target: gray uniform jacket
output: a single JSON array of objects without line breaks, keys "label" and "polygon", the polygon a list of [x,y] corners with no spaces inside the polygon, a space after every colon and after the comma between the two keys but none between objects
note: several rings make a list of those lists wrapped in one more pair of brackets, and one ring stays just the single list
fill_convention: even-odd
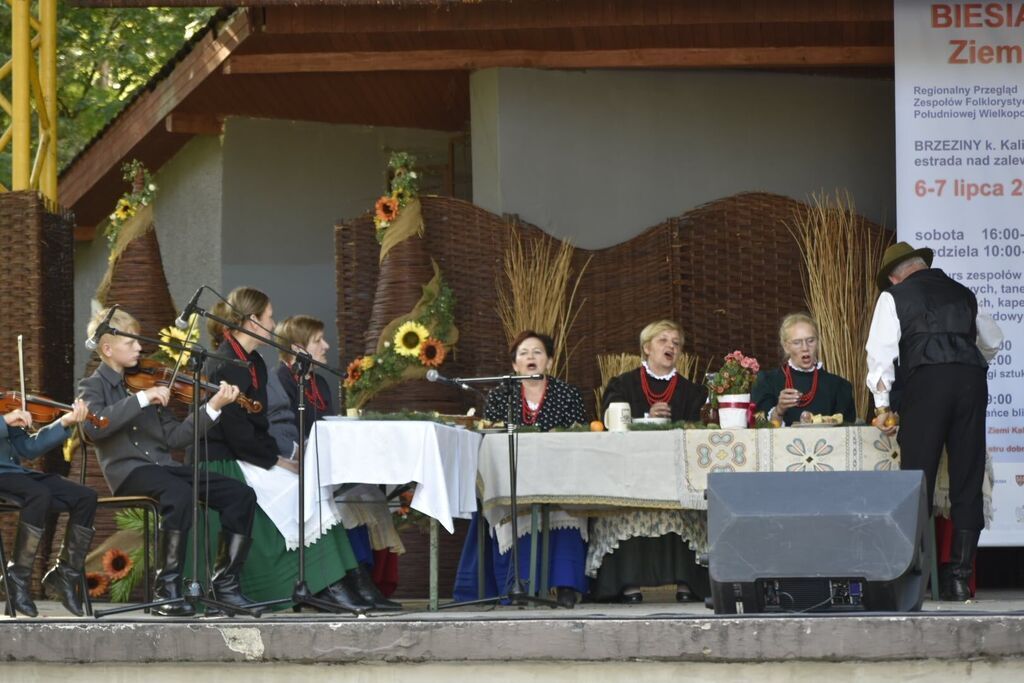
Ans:
[{"label": "gray uniform jacket", "polygon": [[[95,445],[101,469],[111,491],[115,493],[131,472],[138,467],[145,465],[178,466],[171,456],[171,449],[183,448],[192,444],[192,414],[181,423],[167,410],[155,403],[143,408],[136,397],[124,387],[122,376],[102,362],[94,373],[79,382],[79,392],[93,414],[110,419],[105,428],[98,428],[89,423],[84,423],[84,429]],[[199,430],[201,435],[214,423],[205,409],[200,414]]]}]

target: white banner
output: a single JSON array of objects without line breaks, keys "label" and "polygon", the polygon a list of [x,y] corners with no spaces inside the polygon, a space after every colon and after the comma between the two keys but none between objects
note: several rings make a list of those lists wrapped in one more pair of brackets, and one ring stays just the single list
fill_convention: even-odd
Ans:
[{"label": "white banner", "polygon": [[982,545],[1024,545],[1024,321],[1024,55],[1024,2],[927,2],[923,0],[895,0],[895,69],[897,220],[899,240],[936,250],[935,265],[976,292],[979,308],[992,314],[1006,335],[1003,347],[990,366],[987,441],[994,461],[993,524],[982,536]]}]

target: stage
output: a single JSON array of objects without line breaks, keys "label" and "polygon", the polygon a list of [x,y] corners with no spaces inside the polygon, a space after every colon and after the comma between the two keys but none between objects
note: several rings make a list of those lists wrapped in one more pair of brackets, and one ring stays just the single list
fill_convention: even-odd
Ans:
[{"label": "stage", "polygon": [[986,681],[1024,673],[1024,591],[989,590],[967,604],[926,602],[922,612],[897,614],[801,615],[718,617],[701,605],[669,602],[670,593],[651,593],[642,605],[581,604],[572,610],[501,608],[427,612],[425,602],[408,603],[418,609],[389,616],[354,618],[288,612],[268,614],[260,618],[169,619],[137,614],[105,619],[68,618],[57,603],[40,602],[40,618],[0,619],[0,652],[5,680],[43,680],[74,675],[76,681],[138,680],[143,674],[174,682],[217,671],[218,682],[275,680],[298,674],[308,681],[339,674],[338,664],[361,681],[396,680],[415,671],[418,680],[429,681],[485,675],[494,680],[621,680],[642,675],[647,680],[666,680],[683,672],[703,680],[791,681],[828,676],[840,680],[905,680],[916,675]]}]

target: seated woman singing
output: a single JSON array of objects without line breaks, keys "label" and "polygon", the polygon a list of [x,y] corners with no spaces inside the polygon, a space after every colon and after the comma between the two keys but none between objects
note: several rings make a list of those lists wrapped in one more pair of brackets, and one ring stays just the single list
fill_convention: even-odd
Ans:
[{"label": "seated woman singing", "polygon": [[780,326],[779,335],[783,361],[780,367],[761,371],[753,387],[751,397],[758,411],[763,411],[768,417],[786,425],[800,422],[803,411],[824,415],[842,414],[844,422],[852,423],[857,419],[851,382],[825,371],[819,359],[819,335],[815,320],[803,312],[786,315]]},{"label": "seated woman singing", "polygon": [[249,484],[256,493],[258,505],[252,531],[253,545],[242,575],[242,585],[250,596],[260,601],[289,596],[292,592],[298,573],[297,543],[305,542],[305,579],[310,590],[323,600],[332,601],[347,610],[359,612],[373,607],[352,588],[351,575],[357,564],[332,495],[326,495],[306,513],[305,539],[298,539],[298,453],[282,453],[269,431],[266,411],[268,374],[266,366],[256,348],[263,343],[248,332],[266,337],[274,327],[272,303],[266,294],[253,288],[239,287],[229,294],[228,303],[220,302],[211,309],[217,317],[238,324],[240,332],[230,330],[211,318],[208,322],[208,330],[220,353],[251,363],[248,368],[213,359],[208,363],[207,374],[211,382],[225,381],[235,385],[247,396],[260,402],[264,409],[251,414],[234,404],[224,407],[220,420],[208,432],[210,469]]},{"label": "seated woman singing", "polygon": [[[519,425],[534,426],[544,431],[557,427],[566,427],[585,421],[582,394],[578,388],[548,375],[553,364],[554,342],[550,336],[528,330],[519,334],[510,347],[513,372],[524,375],[543,374],[544,380],[523,380],[511,393],[506,386],[499,386],[489,394],[485,407],[485,418],[495,422],[506,422],[511,404],[513,418]],[[586,552],[586,519],[569,515],[556,509],[551,515],[549,571],[550,583],[556,590],[556,598],[562,606],[571,607],[576,603],[577,593],[587,593],[587,581],[584,571]],[[496,539],[488,539],[489,551],[484,553],[485,569],[485,597],[506,593],[512,579],[511,562],[511,524],[501,524],[494,530]],[[459,564],[454,591],[456,601],[472,600],[478,596],[477,573],[477,525],[481,523],[478,514],[474,513]],[[518,540],[519,576],[529,576],[530,538],[524,535]],[[528,533],[530,527],[528,515],[520,515],[518,526],[520,534]]]},{"label": "seated woman singing", "polygon": [[[593,518],[586,572],[595,578],[591,589],[596,600],[617,600],[627,603],[640,603],[643,599],[639,586],[677,585],[676,599],[681,602],[700,600],[709,593],[707,569],[697,565],[687,543],[701,523],[694,511],[639,510],[632,512]],[[683,331],[675,322],[664,320],[648,324],[640,334],[642,366],[611,379],[604,392],[602,410],[615,402],[629,402],[633,417],[667,417],[674,421],[697,421],[706,398],[706,389],[681,376],[676,369],[676,363],[682,351]]]},{"label": "seated woman singing", "polygon": [[[401,604],[387,599],[374,584],[371,573],[374,562],[374,554],[367,519],[371,519],[380,534],[393,533],[393,523],[384,494],[377,487],[361,485],[363,497],[375,495],[379,502],[360,500],[359,504],[339,506],[347,531],[348,539],[358,562],[357,567],[351,572],[350,587],[377,610],[392,611],[402,610]],[[298,441],[299,388],[295,353],[282,352],[278,353],[280,361],[269,377],[268,391],[280,387],[280,391],[273,391],[269,396],[270,433],[276,440],[280,449],[289,452]],[[324,336],[324,322],[309,315],[295,315],[287,318],[277,325],[274,332],[280,341],[291,346],[293,351],[306,351],[315,362],[326,363],[329,345]],[[314,423],[326,416],[337,415],[326,378],[311,370],[306,376],[304,394],[303,440],[307,442]]]}]

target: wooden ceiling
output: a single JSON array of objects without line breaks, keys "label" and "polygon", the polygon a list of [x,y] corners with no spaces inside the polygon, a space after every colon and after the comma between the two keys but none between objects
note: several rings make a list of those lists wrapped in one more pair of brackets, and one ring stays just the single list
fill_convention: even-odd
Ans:
[{"label": "wooden ceiling", "polygon": [[[194,135],[217,133],[225,116],[241,116],[461,131],[469,127],[469,75],[473,70],[500,66],[563,69],[624,68],[753,68],[891,77],[893,54],[892,0],[588,0],[532,0],[468,2],[345,2],[309,4],[260,0],[259,5],[224,16],[184,54],[179,56],[70,164],[61,177],[61,203],[74,210],[84,238],[106,216],[123,189],[118,168],[124,159],[138,158],[155,171]],[[77,0],[81,6],[189,5],[218,4],[196,1]]]}]

